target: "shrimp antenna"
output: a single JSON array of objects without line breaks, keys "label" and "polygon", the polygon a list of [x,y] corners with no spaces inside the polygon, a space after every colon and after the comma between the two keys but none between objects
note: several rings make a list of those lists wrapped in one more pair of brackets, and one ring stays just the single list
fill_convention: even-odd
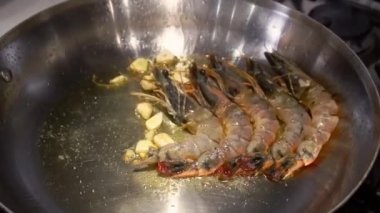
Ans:
[{"label": "shrimp antenna", "polygon": [[130,95],[135,96],[137,97],[148,101],[157,103],[166,108],[169,108],[168,104],[164,101],[157,97],[153,95],[145,94],[147,93],[137,92],[131,92]]}]

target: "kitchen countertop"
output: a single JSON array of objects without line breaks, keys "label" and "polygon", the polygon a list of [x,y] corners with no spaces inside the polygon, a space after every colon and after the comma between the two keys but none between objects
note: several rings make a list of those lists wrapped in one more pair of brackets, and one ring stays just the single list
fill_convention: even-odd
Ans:
[{"label": "kitchen countertop", "polygon": [[47,8],[57,4],[66,1],[64,0],[0,0],[0,37],[10,30],[18,24],[37,13]]}]

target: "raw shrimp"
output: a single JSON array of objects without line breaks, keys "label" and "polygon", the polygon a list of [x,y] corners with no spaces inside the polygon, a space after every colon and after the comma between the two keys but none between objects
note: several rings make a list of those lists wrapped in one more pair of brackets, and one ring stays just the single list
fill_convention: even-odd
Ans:
[{"label": "raw shrimp", "polygon": [[336,127],[339,120],[337,114],[338,110],[338,106],[330,93],[322,86],[313,80],[296,65],[276,52],[264,54],[274,70],[285,77],[290,92],[304,104],[310,111],[312,118],[311,132],[299,146],[297,150],[298,156],[303,162],[299,163],[286,174],[287,177],[296,170],[304,165],[307,166],[314,162],[322,148],[322,147],[329,139],[332,133]]},{"label": "raw shrimp", "polygon": [[192,130],[193,135],[189,134],[184,140],[177,143],[168,144],[160,149],[160,150],[147,160],[143,161],[140,165],[157,163],[158,160],[158,165],[157,169],[160,174],[168,176],[174,175],[190,166],[193,161],[198,159],[200,155],[206,151],[217,147],[219,142],[223,136],[223,129],[221,124],[217,118],[208,110],[197,103],[191,98],[186,95],[170,80],[168,71],[155,69],[154,73],[156,79],[159,83],[164,93],[169,106],[171,107],[170,111],[174,117],[184,123],[186,127]]},{"label": "raw shrimp", "polygon": [[223,93],[209,82],[204,70],[193,70],[193,74],[201,92],[205,99],[209,104],[213,113],[220,119],[223,125],[225,136],[223,140],[221,141],[219,146],[202,154],[196,163],[194,163],[193,168],[184,171],[176,176],[178,177],[201,176],[205,176],[213,174],[216,170],[226,162],[244,154],[253,134],[252,128],[249,117],[235,104],[230,101]]},{"label": "raw shrimp", "polygon": [[[216,60],[215,56],[211,55],[210,57],[211,65],[215,69],[218,76],[215,77],[228,96],[249,116],[253,127],[253,135],[247,147],[246,156],[242,157],[238,162],[233,161],[237,167],[240,167],[245,173],[250,172],[251,173],[258,169],[265,169],[272,165],[273,161],[268,152],[270,147],[275,140],[280,126],[279,125],[274,108],[264,99],[260,97],[257,93],[252,90],[249,90],[244,84],[244,80],[235,72],[230,69],[229,65],[225,64],[221,61]],[[252,82],[255,79],[251,79]]]},{"label": "raw shrimp", "polygon": [[272,82],[267,75],[258,64],[254,69],[248,69],[249,73],[253,74],[267,96],[269,101],[276,110],[277,116],[283,124],[283,130],[279,137],[271,148],[271,153],[277,164],[267,171],[268,177],[274,180],[278,180],[282,178],[285,170],[286,172],[291,165],[298,162],[289,161],[289,158],[294,155],[294,152],[306,135],[308,135],[310,131],[311,119],[304,107],[300,105],[298,101]]}]

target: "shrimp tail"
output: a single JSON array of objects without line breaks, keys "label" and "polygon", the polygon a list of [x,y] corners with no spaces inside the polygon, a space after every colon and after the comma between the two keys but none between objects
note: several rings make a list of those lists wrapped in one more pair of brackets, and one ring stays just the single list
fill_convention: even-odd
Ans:
[{"label": "shrimp tail", "polygon": [[265,94],[265,95],[270,96],[276,92],[277,91],[276,86],[273,82],[269,79],[268,74],[267,75],[259,64],[257,64],[255,69],[247,69],[247,72],[252,76],[255,78]]},{"label": "shrimp tail", "polygon": [[216,56],[212,55],[209,56],[210,62],[210,63],[213,69],[211,71],[207,72],[208,75],[214,79],[217,83],[219,87],[224,93],[228,97],[232,98],[238,94],[244,89],[245,89],[241,81],[239,82],[238,76],[234,76],[235,73],[230,70],[229,70],[224,66],[223,65],[221,61],[217,60]]},{"label": "shrimp tail", "polygon": [[171,81],[168,70],[155,68],[153,73],[154,73],[155,78],[157,79],[161,86],[165,95],[165,97],[167,100],[172,109],[171,111],[174,112],[174,118],[177,122],[181,123],[185,123],[186,121],[186,116],[190,111],[196,107],[197,103],[192,99],[179,90],[175,84]]},{"label": "shrimp tail", "polygon": [[220,101],[218,96],[214,95],[216,94],[211,91],[212,90],[217,88],[213,88],[208,85],[208,77],[205,70],[203,69],[199,69],[201,70],[193,70],[191,74],[195,76],[196,83],[198,86],[203,96],[207,102],[211,107],[215,107],[218,106]]},{"label": "shrimp tail", "polygon": [[276,72],[278,72],[284,74],[285,63],[286,63],[283,57],[279,56],[279,54],[272,53],[268,52],[264,52],[264,55],[268,62]]},{"label": "shrimp tail", "polygon": [[191,87],[192,85],[193,91],[191,93],[187,93],[191,96],[202,106],[208,106],[207,102],[206,101],[202,95],[197,84],[195,84],[196,80],[194,78],[196,77],[190,73],[194,73],[198,70],[196,63],[194,61],[190,67],[190,72],[189,78],[190,76],[190,82],[192,82]]},{"label": "shrimp tail", "polygon": [[[260,86],[257,80],[253,77],[247,72],[244,72],[240,70],[238,70],[238,73],[250,83],[250,85],[257,94],[261,97],[265,97],[265,93],[264,92]],[[246,69],[247,70],[250,72],[254,73],[255,72],[263,72],[263,71],[262,67],[251,58],[246,57],[245,59]]]},{"label": "shrimp tail", "polygon": [[300,81],[300,76],[302,79],[306,79],[310,82],[311,79],[296,65],[291,61],[286,59],[286,58],[281,55],[276,51],[271,52],[273,53],[265,52],[264,55],[274,71],[278,74],[283,77],[285,82],[286,86],[291,94],[297,97],[299,97],[304,91],[304,89],[301,82],[305,84],[309,83],[307,82]]}]

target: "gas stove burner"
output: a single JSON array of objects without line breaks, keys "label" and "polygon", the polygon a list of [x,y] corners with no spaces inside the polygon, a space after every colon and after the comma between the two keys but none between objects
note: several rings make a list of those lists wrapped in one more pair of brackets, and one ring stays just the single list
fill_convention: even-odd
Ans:
[{"label": "gas stove burner", "polygon": [[[293,7],[297,10],[302,11],[302,1],[304,0],[290,0],[290,3],[291,1]],[[284,3],[285,0],[274,0],[281,3]]]},{"label": "gas stove burner", "polygon": [[332,3],[326,3],[316,7],[310,11],[309,16],[321,23],[330,29],[336,34],[340,37],[345,40],[350,40],[355,38],[360,37],[368,33],[371,28],[370,19],[366,14],[359,10],[348,5],[341,3],[336,2]]},{"label": "gas stove burner", "polygon": [[346,41],[346,42],[354,52],[358,54],[358,55],[363,61],[366,65],[367,64],[371,62],[369,60],[374,53],[374,49],[376,45],[376,39],[378,39],[377,35],[374,30],[370,30],[365,36],[362,36],[355,39],[347,40]]},{"label": "gas stove burner", "polygon": [[[380,6],[378,10],[371,10],[367,7],[362,7],[354,8],[348,5],[361,5],[374,6],[379,4],[380,0],[335,0],[300,0],[302,3],[302,13],[306,14],[323,24],[344,40],[350,47],[362,60],[371,73],[376,73],[380,77]],[[349,200],[335,212],[340,213],[354,212],[369,213],[380,212],[380,154],[377,160],[373,166],[373,168],[361,186]],[[277,0],[286,6],[297,9],[293,0]],[[380,86],[380,81],[375,78],[376,84]]]}]

